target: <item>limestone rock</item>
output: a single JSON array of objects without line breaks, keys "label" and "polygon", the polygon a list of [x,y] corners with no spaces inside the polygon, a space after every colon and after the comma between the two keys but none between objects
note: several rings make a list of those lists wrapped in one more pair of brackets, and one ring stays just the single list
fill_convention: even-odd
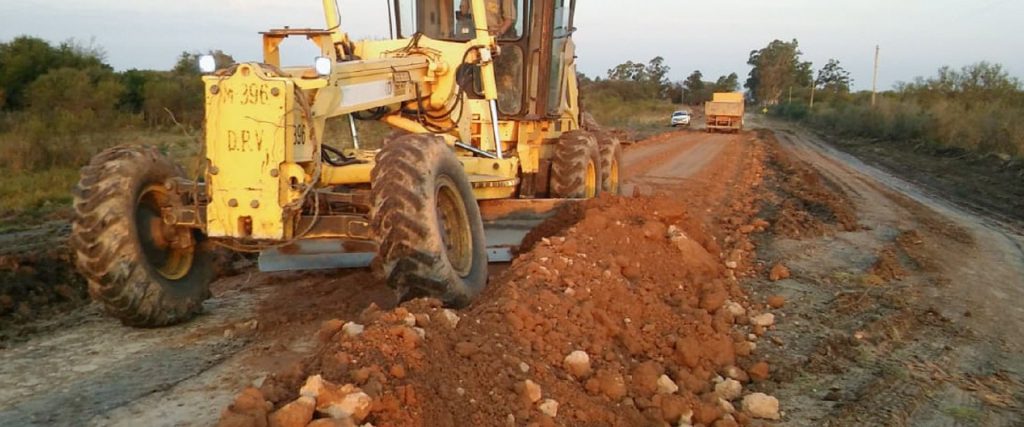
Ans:
[{"label": "limestone rock", "polygon": [[365,329],[363,325],[353,322],[348,322],[342,327],[342,331],[348,336],[353,337],[360,335]]},{"label": "limestone rock", "polygon": [[538,405],[538,409],[544,414],[548,416],[553,418],[557,416],[559,404],[558,402],[552,399],[546,399]]},{"label": "limestone rock", "polygon": [[678,385],[667,375],[662,374],[658,379],[657,384],[658,394],[672,394],[678,391],[679,389]]},{"label": "limestone rock", "polygon": [[287,404],[269,415],[269,427],[304,427],[312,420],[315,409],[315,398],[307,396],[301,396],[296,400]]},{"label": "limestone rock", "polygon": [[736,400],[742,393],[742,386],[740,382],[734,379],[730,378],[721,382],[716,385],[714,391],[717,396],[728,401]]},{"label": "limestone rock", "polygon": [[759,326],[767,328],[775,323],[775,319],[773,313],[763,313],[758,315],[751,318],[750,319],[751,324],[755,326]]},{"label": "limestone rock", "polygon": [[576,350],[565,357],[564,362],[566,370],[572,375],[577,378],[583,378],[589,375],[591,370],[591,364],[589,355],[585,351]]},{"label": "limestone rock", "polygon": [[774,420],[780,419],[779,406],[778,400],[774,397],[761,393],[753,393],[744,397],[742,403],[742,411],[754,418],[758,418]]}]

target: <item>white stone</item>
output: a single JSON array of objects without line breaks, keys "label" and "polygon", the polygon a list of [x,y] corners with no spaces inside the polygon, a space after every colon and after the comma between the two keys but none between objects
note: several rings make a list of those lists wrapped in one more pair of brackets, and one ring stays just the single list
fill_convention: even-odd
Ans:
[{"label": "white stone", "polygon": [[692,422],[693,412],[692,410],[688,410],[681,415],[677,425],[679,427],[692,427]]},{"label": "white stone", "polygon": [[765,313],[752,317],[750,320],[752,325],[765,327],[772,326],[775,322],[775,316],[771,313]]},{"label": "white stone", "polygon": [[446,321],[451,328],[455,328],[458,324],[461,318],[453,311],[449,309],[444,309],[441,314],[442,318]]},{"label": "white stone", "polygon": [[742,386],[740,382],[731,378],[717,384],[714,389],[715,394],[719,397],[728,401],[734,400],[740,397],[742,393]]},{"label": "white stone", "polygon": [[742,410],[753,418],[758,418],[774,420],[780,419],[779,406],[778,400],[774,397],[761,393],[753,393],[744,397],[742,403]]},{"label": "white stone", "polygon": [[530,367],[527,363],[523,362],[520,362],[519,364],[519,368],[523,373],[527,373],[530,371]]},{"label": "white stone", "polygon": [[343,325],[342,330],[347,336],[354,337],[360,335],[365,330],[365,326],[354,322],[349,321]]},{"label": "white stone", "polygon": [[658,394],[671,394],[677,392],[679,389],[678,385],[668,376],[663,374],[658,378],[657,382]]},{"label": "white stone", "polygon": [[369,413],[371,408],[372,400],[366,393],[361,391],[347,394],[340,402],[332,404],[321,411],[333,418],[338,419],[350,418],[357,423],[362,421]]},{"label": "white stone", "polygon": [[411,313],[408,313],[404,316],[403,321],[406,325],[411,327],[415,326],[416,322],[415,315]]},{"label": "white stone", "polygon": [[576,350],[565,357],[564,361],[565,367],[569,372],[569,373],[578,378],[583,377],[589,374],[591,369],[591,364],[589,356],[585,351]]},{"label": "white stone", "polygon": [[548,416],[553,418],[557,416],[558,406],[559,408],[559,403],[552,399],[546,399],[538,405],[538,409],[544,414]]},{"label": "white stone", "polygon": [[746,309],[740,304],[736,302],[730,300],[725,303],[726,309],[735,317],[742,316],[746,314]]},{"label": "white stone", "polygon": [[720,398],[718,400],[718,404],[724,413],[729,414],[735,413],[735,407],[728,401],[724,399]]},{"label": "white stone", "polygon": [[300,390],[300,396],[306,396],[310,397],[315,398],[319,396],[324,385],[321,375],[315,375],[307,378],[307,380]]},{"label": "white stone", "polygon": [[540,386],[531,380],[528,379],[524,381],[524,392],[530,403],[534,403],[538,401],[542,398],[542,390]]}]

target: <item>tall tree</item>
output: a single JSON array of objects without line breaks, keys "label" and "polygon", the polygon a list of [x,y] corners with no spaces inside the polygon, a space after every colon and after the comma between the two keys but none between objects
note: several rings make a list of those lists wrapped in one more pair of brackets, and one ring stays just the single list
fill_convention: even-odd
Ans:
[{"label": "tall tree", "polygon": [[42,39],[28,36],[21,36],[5,43],[0,43],[0,88],[4,93],[6,107],[10,109],[21,109],[27,106],[27,90],[31,83],[51,70],[66,67],[83,69],[90,68],[112,69],[104,63],[104,52],[94,46],[86,46],[70,40],[54,46]]},{"label": "tall tree", "polygon": [[841,66],[839,61],[835,59],[829,59],[826,65],[822,67],[819,71],[815,82],[816,86],[821,88],[825,92],[833,94],[842,94],[849,93],[852,80],[849,73]]},{"label": "tall tree", "polygon": [[703,80],[703,75],[700,70],[695,70],[684,80],[683,85],[684,92],[683,97],[684,102],[691,105],[695,105],[703,102],[706,95],[706,84]]},{"label": "tall tree", "polygon": [[608,70],[607,74],[609,80],[636,81],[642,81],[645,77],[645,65],[641,63],[636,63],[632,61],[627,61],[627,62],[620,64],[613,68]]},{"label": "tall tree", "polygon": [[731,73],[728,75],[720,76],[717,80],[714,85],[714,92],[734,92],[738,90],[740,86],[738,81],[739,77],[736,73]]},{"label": "tall tree", "polygon": [[745,85],[751,92],[755,100],[769,104],[777,104],[785,91],[794,87],[801,88],[809,87],[812,83],[812,76],[811,63],[801,61],[798,41],[794,39],[789,42],[774,40],[764,48],[752,51],[748,59],[748,64],[752,67]]},{"label": "tall tree", "polygon": [[657,86],[659,96],[663,96],[666,92],[670,84],[667,76],[671,69],[671,67],[667,66],[663,57],[657,56],[649,61],[644,71],[647,81],[651,84]]}]

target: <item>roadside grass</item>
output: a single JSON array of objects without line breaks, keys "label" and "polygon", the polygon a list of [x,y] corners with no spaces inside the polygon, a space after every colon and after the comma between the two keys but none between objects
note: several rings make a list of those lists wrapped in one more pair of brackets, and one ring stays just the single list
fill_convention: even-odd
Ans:
[{"label": "roadside grass", "polygon": [[58,168],[42,171],[13,173],[7,170],[0,170],[0,220],[0,233],[22,230],[46,221],[59,218],[63,211],[70,211],[71,196],[70,191],[78,178],[78,168]]},{"label": "roadside grass", "polygon": [[672,129],[668,124],[671,113],[684,107],[673,104],[667,100],[651,99],[640,99],[624,100],[620,97],[596,95],[585,98],[584,109],[592,114],[597,122],[603,127],[617,129],[624,131],[637,140],[645,139],[656,134],[666,132]]},{"label": "roadside grass", "polygon": [[[71,190],[78,181],[80,165],[56,166],[38,170],[18,170],[5,162],[0,162],[0,233],[17,231],[29,228],[48,221],[71,218]],[[104,134],[100,136],[92,135],[90,140],[103,139],[103,146],[97,146],[93,151],[97,152],[104,148],[122,144],[152,145],[178,161],[190,175],[195,168],[195,154],[198,148],[196,139],[180,131],[150,131],[126,130]],[[9,142],[12,135],[4,135],[2,139]]]}]

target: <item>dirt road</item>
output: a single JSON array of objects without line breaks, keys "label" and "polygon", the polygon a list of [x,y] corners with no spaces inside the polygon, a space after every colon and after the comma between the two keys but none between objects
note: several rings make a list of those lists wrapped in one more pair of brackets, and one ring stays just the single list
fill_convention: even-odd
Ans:
[{"label": "dirt road", "polygon": [[[677,131],[628,147],[623,164],[624,189],[635,201],[599,200],[576,214],[579,222],[532,250],[495,278],[480,302],[458,314],[465,326],[443,329],[436,307],[418,303],[397,310],[391,292],[364,270],[305,274],[265,274],[247,272],[218,281],[203,316],[182,326],[153,330],[126,329],[90,307],[45,321],[40,333],[0,351],[0,425],[212,425],[242,388],[260,385],[277,408],[294,398],[305,376],[320,373],[331,379],[363,376],[359,384],[379,400],[371,417],[377,425],[445,424],[445,420],[473,420],[489,425],[535,421],[575,425],[675,423],[689,411],[693,424],[733,421],[741,424],[758,423],[737,401],[727,406],[717,403],[716,383],[740,366],[744,392],[764,392],[779,398],[784,425],[1014,425],[1020,416],[1024,310],[1015,301],[1024,300],[1024,241],[1018,227],[973,215],[839,152],[797,129],[779,128],[776,133],[727,135]],[[524,375],[534,379],[562,409],[518,407]],[[579,347],[594,356],[594,376],[576,379],[562,370],[562,356]],[[357,342],[323,333],[325,326],[349,321],[367,324],[367,330]],[[421,343],[399,326],[411,310],[426,339]],[[662,373],[677,385],[672,399],[651,387]],[[758,313],[775,312],[775,325],[756,327],[751,319]],[[690,239],[664,239],[666,223],[681,230],[668,233]],[[686,344],[696,337],[701,351],[693,355]],[[580,314],[589,307],[607,314]],[[610,226],[621,231],[598,236]]]},{"label": "dirt road", "polygon": [[978,215],[834,149],[809,132],[773,122],[781,149],[812,166],[849,199],[857,214],[859,229],[814,239],[790,239],[773,235],[767,249],[758,254],[770,261],[787,263],[794,278],[764,286],[768,292],[779,292],[795,303],[787,307],[788,320],[781,325],[780,346],[772,351],[784,379],[774,391],[797,403],[788,415],[794,424],[945,425],[1020,425],[1021,376],[1024,371],[1024,337],[1019,333],[1024,327],[1024,255],[1021,225]]},{"label": "dirt road", "polygon": [[[219,281],[213,286],[215,297],[205,304],[205,315],[183,326],[153,330],[127,328],[103,316],[96,307],[88,307],[46,322],[48,331],[0,352],[0,425],[92,424],[97,425],[207,425],[215,422],[220,411],[241,387],[259,382],[270,372],[282,369],[313,347],[313,334],[322,320],[333,318],[352,319],[372,302],[385,308],[395,305],[389,291],[364,270],[308,274],[263,274],[251,272]],[[653,153],[659,158],[657,176],[631,172],[636,181],[669,177],[683,178],[697,172],[709,159],[708,154],[719,152],[726,137],[711,138],[699,133],[699,140],[681,137],[627,151],[627,169]]]}]

